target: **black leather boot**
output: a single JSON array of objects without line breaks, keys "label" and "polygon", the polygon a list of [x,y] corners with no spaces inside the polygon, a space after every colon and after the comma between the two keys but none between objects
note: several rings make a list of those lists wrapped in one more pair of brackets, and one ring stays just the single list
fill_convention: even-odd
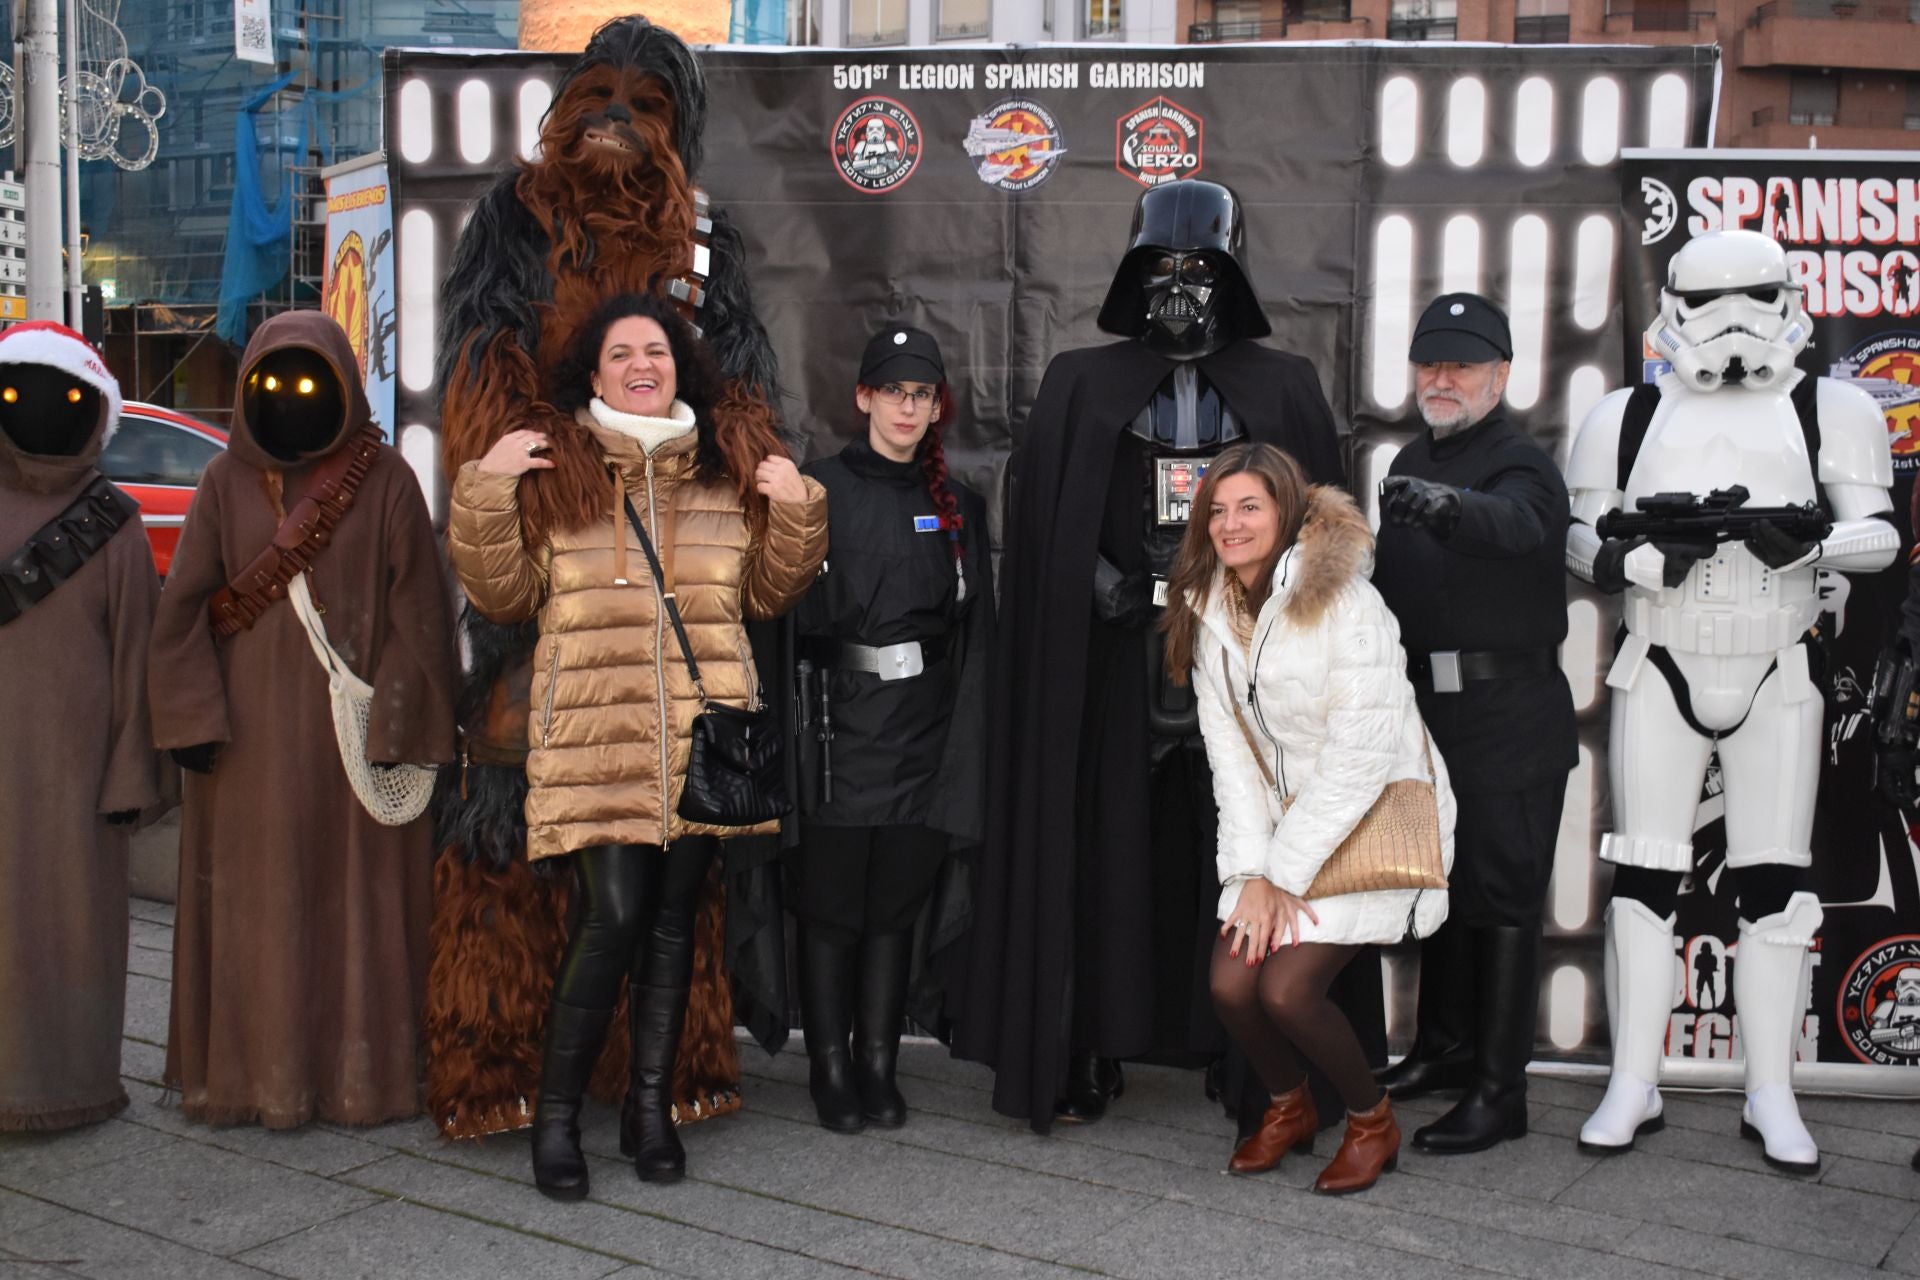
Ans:
[{"label": "black leather boot", "polygon": [[1056,1119],[1072,1123],[1092,1123],[1103,1117],[1108,1102],[1121,1096],[1124,1090],[1124,1078],[1119,1060],[1101,1057],[1091,1051],[1076,1051],[1072,1053],[1064,1096],[1054,1104]]},{"label": "black leather boot", "polygon": [[860,945],[859,996],[855,1009],[852,1060],[854,1082],[867,1120],[886,1129],[904,1125],[908,1107],[895,1082],[898,1051],[904,1020],[912,947],[911,931],[866,936]]},{"label": "black leather boot", "polygon": [[585,1089],[599,1055],[613,1011],[580,1009],[555,999],[549,1008],[543,1065],[532,1127],[532,1163],[537,1188],[549,1197],[561,1200],[579,1200],[589,1193],[588,1168],[580,1147],[579,1114]]},{"label": "black leather boot", "polygon": [[857,1133],[866,1126],[866,1113],[854,1080],[849,1050],[852,996],[858,952],[856,942],[842,940],[835,932],[801,923],[797,943],[800,972],[800,994],[806,1046],[810,1062],[809,1089],[821,1126],[836,1133]]},{"label": "black leather boot", "polygon": [[[677,1053],[685,1022],[693,966],[694,926],[691,900],[677,905],[671,893],[649,930],[637,972],[645,977],[630,983],[631,1081],[631,1129],[623,1134],[623,1150],[631,1149],[638,1178],[645,1183],[672,1183],[684,1176],[686,1156],[673,1119],[673,1086]],[[676,847],[673,857],[685,854]]]},{"label": "black leather boot", "polygon": [[1480,1003],[1472,1081],[1461,1100],[1435,1122],[1415,1131],[1414,1148],[1433,1154],[1459,1154],[1485,1150],[1506,1139],[1524,1137],[1528,1128],[1526,1067],[1532,1054],[1537,1002],[1539,926],[1526,927],[1501,926],[1473,930],[1475,964]]},{"label": "black leather boot", "polygon": [[1474,985],[1473,931],[1458,926],[1445,925],[1421,944],[1415,1039],[1405,1058],[1375,1073],[1378,1083],[1395,1099],[1413,1098],[1446,1090],[1466,1089],[1473,1079]]}]

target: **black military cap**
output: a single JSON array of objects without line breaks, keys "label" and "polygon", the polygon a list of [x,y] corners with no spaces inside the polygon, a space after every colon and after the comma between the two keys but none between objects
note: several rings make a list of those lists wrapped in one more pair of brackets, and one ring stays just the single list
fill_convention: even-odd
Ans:
[{"label": "black military cap", "polygon": [[1472,293],[1454,293],[1439,296],[1425,309],[1416,325],[1408,357],[1414,363],[1458,362],[1479,363],[1511,360],[1512,345],[1507,316],[1488,299]]},{"label": "black military cap", "polygon": [[863,354],[858,380],[862,386],[877,387],[890,383],[911,382],[938,384],[945,381],[944,367],[938,343],[926,332],[906,326],[889,326],[870,339]]}]

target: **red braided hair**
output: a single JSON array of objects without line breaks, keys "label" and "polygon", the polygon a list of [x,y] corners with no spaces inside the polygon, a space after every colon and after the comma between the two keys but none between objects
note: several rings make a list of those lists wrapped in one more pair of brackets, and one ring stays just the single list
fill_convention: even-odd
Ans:
[{"label": "red braided hair", "polygon": [[942,522],[942,528],[954,532],[951,541],[956,562],[963,561],[962,543],[957,535],[963,528],[958,503],[949,483],[949,473],[943,446],[943,425],[953,404],[953,398],[948,384],[943,380],[937,387],[928,429],[919,445],[918,453],[929,496]]},{"label": "red braided hair", "polygon": [[[927,492],[941,520],[941,528],[954,535],[950,539],[957,564],[963,561],[963,550],[958,534],[963,528],[958,502],[949,484],[949,472],[944,453],[942,431],[954,402],[949,384],[943,380],[936,386],[928,429],[917,447],[917,455],[926,483]],[[874,396],[877,389],[860,383],[856,388]]]}]

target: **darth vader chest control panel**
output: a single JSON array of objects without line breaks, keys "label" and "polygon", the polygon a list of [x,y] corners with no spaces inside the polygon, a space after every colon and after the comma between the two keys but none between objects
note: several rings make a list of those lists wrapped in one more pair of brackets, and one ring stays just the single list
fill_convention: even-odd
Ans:
[{"label": "darth vader chest control panel", "polygon": [[1130,432],[1146,443],[1142,537],[1148,566],[1154,578],[1153,603],[1164,607],[1167,599],[1167,580],[1187,525],[1194,515],[1194,502],[1211,462],[1225,446],[1243,437],[1243,428],[1219,391],[1191,362],[1177,365],[1129,425]]}]

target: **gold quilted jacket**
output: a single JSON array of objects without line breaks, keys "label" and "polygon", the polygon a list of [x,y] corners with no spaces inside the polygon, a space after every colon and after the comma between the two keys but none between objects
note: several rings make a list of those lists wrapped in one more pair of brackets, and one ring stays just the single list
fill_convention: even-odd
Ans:
[{"label": "gold quilted jacket", "polygon": [[[521,534],[515,477],[486,473],[470,462],[458,472],[451,497],[449,552],[461,585],[479,613],[508,624],[540,614],[529,722],[528,857],[538,859],[607,843],[666,844],[683,833],[742,835],[776,828],[713,828],[686,822],[675,813],[688,759],[691,723],[701,707],[650,570],[610,480],[609,518],[527,548]],[[764,538],[755,541],[731,485],[700,483],[691,475],[695,440],[691,435],[661,444],[650,458],[636,441],[587,421],[661,555],[710,698],[735,705],[750,705],[759,686],[742,620],[777,617],[793,606],[814,578],[827,551],[827,497],[822,485],[808,477],[806,502],[772,502]]]}]

